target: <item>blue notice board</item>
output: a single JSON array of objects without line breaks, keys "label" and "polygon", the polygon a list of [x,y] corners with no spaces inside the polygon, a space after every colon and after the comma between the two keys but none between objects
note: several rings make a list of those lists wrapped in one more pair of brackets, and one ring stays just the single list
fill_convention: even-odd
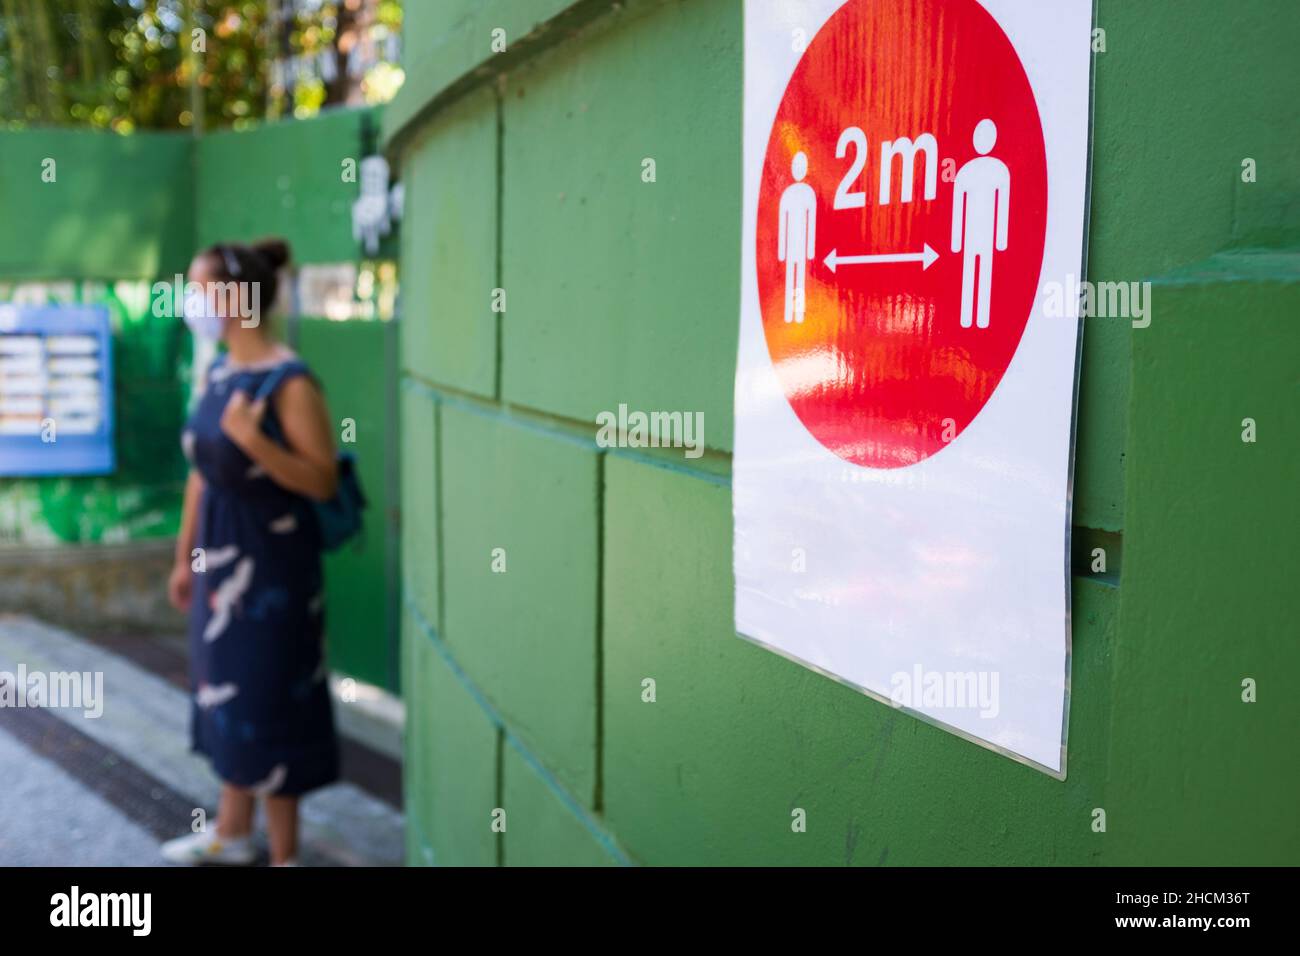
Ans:
[{"label": "blue notice board", "polygon": [[113,426],[112,341],[109,314],[104,306],[24,306],[0,304],[0,476],[104,474],[114,470]]}]

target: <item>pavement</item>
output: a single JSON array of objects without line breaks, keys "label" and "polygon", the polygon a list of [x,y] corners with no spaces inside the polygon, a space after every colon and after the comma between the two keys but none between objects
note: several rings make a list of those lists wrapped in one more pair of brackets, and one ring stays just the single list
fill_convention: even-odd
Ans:
[{"label": "pavement", "polygon": [[[88,674],[87,692],[102,678],[102,693],[75,706],[5,705],[0,694],[0,866],[159,866],[158,843],[189,831],[197,813],[213,820],[219,786],[206,761],[188,750],[189,697],[183,686],[183,651],[179,642],[160,638],[86,637],[22,616],[0,614],[0,681],[20,675]],[[347,702],[336,697],[336,711],[344,738],[344,780],[306,796],[301,805],[303,865],[327,866],[402,865],[404,853],[403,818],[400,806],[401,705],[372,688],[332,682],[347,689]]]}]

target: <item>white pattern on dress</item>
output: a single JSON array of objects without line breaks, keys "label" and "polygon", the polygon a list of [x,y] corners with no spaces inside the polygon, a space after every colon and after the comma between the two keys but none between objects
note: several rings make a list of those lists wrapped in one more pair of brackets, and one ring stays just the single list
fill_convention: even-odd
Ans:
[{"label": "white pattern on dress", "polygon": [[237,685],[230,682],[218,685],[201,684],[195,698],[199,707],[206,710],[222,705],[238,695],[239,689]]},{"label": "white pattern on dress", "polygon": [[289,534],[293,532],[297,529],[298,524],[296,516],[292,513],[288,513],[273,521],[269,524],[269,528],[273,533],[280,534]]},{"label": "white pattern on dress", "polygon": [[233,607],[244,594],[252,583],[254,564],[252,557],[244,557],[239,561],[231,575],[218,586],[212,597],[212,615],[204,631],[204,640],[210,642],[218,638],[230,623]]},{"label": "white pattern on dress", "polygon": [[249,789],[259,796],[268,796],[279,790],[284,784],[287,777],[288,770],[286,765],[282,763],[276,765],[265,780],[253,785]]},{"label": "white pattern on dress", "polygon": [[224,566],[232,562],[240,553],[237,545],[232,544],[221,548],[207,550],[205,556],[205,570],[213,570]]}]

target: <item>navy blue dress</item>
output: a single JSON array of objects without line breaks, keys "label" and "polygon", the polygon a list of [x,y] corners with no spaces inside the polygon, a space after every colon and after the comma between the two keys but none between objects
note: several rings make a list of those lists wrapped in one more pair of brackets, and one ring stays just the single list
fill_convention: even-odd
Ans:
[{"label": "navy blue dress", "polygon": [[[229,365],[224,354],[211,365],[206,390],[181,435],[186,456],[206,481],[198,513],[196,547],[202,549],[203,572],[194,573],[189,627],[192,749],[207,756],[222,781],[266,795],[299,795],[338,779],[338,751],[323,643],[324,612],[320,533],[313,505],[304,496],[282,489],[221,432],[220,421],[226,403],[236,389],[253,396],[274,371],[281,373],[275,392],[297,375],[312,375],[305,364],[293,357],[274,365],[240,369]],[[274,418],[273,394],[267,397],[267,418]]]}]

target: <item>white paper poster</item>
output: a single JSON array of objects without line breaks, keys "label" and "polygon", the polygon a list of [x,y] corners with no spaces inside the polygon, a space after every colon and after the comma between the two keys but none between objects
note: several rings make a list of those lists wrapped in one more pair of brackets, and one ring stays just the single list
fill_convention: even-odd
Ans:
[{"label": "white paper poster", "polygon": [[1063,778],[1068,709],[1070,476],[1078,327],[1076,295],[1082,267],[1088,150],[1091,0],[747,0],[745,17],[743,266],[734,459],[736,628],[745,637],[990,748]]}]

